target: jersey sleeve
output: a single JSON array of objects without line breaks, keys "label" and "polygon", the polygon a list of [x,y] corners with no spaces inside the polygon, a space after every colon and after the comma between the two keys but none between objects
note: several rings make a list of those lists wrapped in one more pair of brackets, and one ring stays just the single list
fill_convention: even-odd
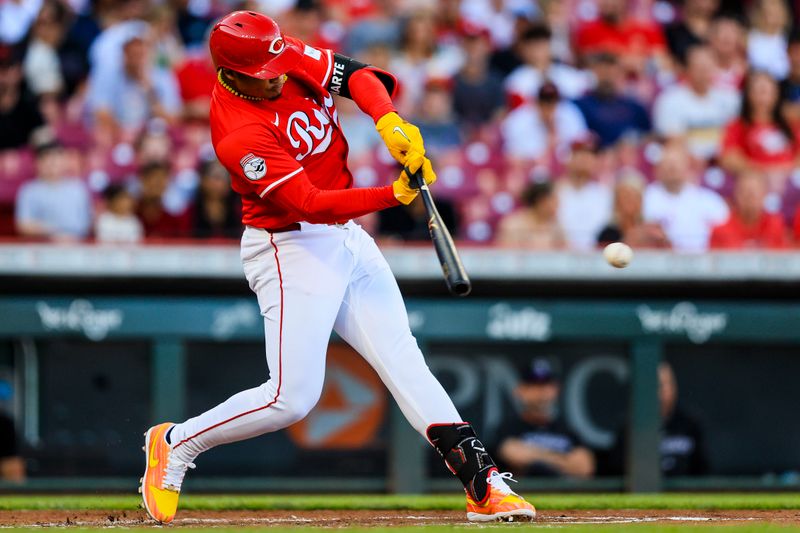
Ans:
[{"label": "jersey sleeve", "polygon": [[385,89],[391,98],[396,94],[398,87],[397,79],[390,73],[328,49],[313,47],[296,38],[286,37],[303,50],[303,54],[299,67],[318,84],[334,94],[353,99],[350,93],[350,83],[351,77],[356,71],[365,70],[372,72]]},{"label": "jersey sleeve", "polygon": [[330,81],[332,75],[334,59],[334,54],[332,50],[313,47],[294,37],[286,37],[286,39],[291,41],[301,49],[303,50],[303,55],[299,65],[300,68],[322,87],[327,87]]},{"label": "jersey sleeve", "polygon": [[263,198],[277,187],[303,172],[303,168],[281,145],[277,135],[267,126],[259,124],[251,124],[232,132],[219,143],[216,148],[217,157],[231,175],[233,188],[240,194],[254,192]]}]

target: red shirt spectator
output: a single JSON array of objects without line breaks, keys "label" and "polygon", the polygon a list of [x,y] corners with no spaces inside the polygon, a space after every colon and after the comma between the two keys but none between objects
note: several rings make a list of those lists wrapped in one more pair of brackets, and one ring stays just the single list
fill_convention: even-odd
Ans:
[{"label": "red shirt spectator", "polygon": [[723,154],[738,151],[751,163],[757,166],[765,167],[791,165],[800,153],[800,145],[797,140],[800,136],[800,129],[795,125],[790,126],[794,133],[794,139],[789,139],[779,126],[772,122],[748,124],[741,118],[729,124],[725,132],[722,149]]},{"label": "red shirt spectator", "polygon": [[733,202],[728,220],[713,229],[710,240],[710,247],[718,249],[731,249],[762,248],[778,249],[786,247],[786,226],[780,215],[765,212],[763,206],[766,193],[765,177],[761,173],[750,171],[742,174],[738,177],[734,192]]},{"label": "red shirt spectator", "polygon": [[730,249],[761,248],[780,249],[786,246],[785,225],[780,215],[763,212],[753,224],[747,224],[736,212],[732,211],[729,218],[725,223],[714,228],[711,237],[710,246],[714,249]]},{"label": "red shirt spectator", "polygon": [[778,84],[770,75],[757,71],[748,75],[745,83],[740,118],[727,126],[722,143],[720,158],[720,166],[729,173],[736,174],[753,169],[766,173],[770,190],[779,194],[783,192],[788,175],[800,153],[800,124],[788,122],[783,115]]},{"label": "red shirt spectator", "polygon": [[189,103],[199,99],[205,99],[207,104],[210,99],[213,88],[216,82],[216,71],[210,57],[206,52],[202,54],[188,58],[177,68],[175,72],[179,85],[182,102]]},{"label": "red shirt spectator", "polygon": [[577,30],[575,38],[575,45],[577,53],[583,56],[603,52],[619,55],[628,55],[649,56],[661,51],[665,50],[666,43],[662,31],[657,25],[630,19],[615,21],[609,21],[602,18],[586,23]]},{"label": "red shirt spectator", "polygon": [[202,54],[196,55],[188,58],[174,71],[179,87],[182,100],[184,104],[184,112],[187,118],[194,118],[207,121],[212,91],[216,81],[216,71],[210,57],[204,50]]}]

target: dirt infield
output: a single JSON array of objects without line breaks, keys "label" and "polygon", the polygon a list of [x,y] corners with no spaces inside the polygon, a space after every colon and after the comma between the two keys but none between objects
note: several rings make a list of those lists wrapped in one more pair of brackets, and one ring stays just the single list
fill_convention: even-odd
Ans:
[{"label": "dirt infield", "polygon": [[[465,523],[464,512],[444,511],[374,511],[274,511],[181,511],[173,524],[177,527],[216,527],[247,526],[270,527],[314,526],[338,528],[351,526],[370,527],[453,524]],[[770,523],[788,525],[800,525],[800,510],[769,511],[627,510],[595,510],[563,511],[545,510],[539,512],[537,523],[551,524],[695,523],[738,524]],[[77,511],[50,510],[46,511],[0,511],[0,527],[44,527],[63,526],[106,527],[118,526],[133,527],[154,525],[147,518],[144,511]]]}]

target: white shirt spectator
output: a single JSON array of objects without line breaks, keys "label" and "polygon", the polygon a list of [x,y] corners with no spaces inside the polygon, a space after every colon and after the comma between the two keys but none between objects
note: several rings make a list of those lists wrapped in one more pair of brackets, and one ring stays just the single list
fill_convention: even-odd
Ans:
[{"label": "white shirt spectator", "polygon": [[590,181],[579,187],[568,181],[564,181],[558,186],[557,193],[559,201],[558,214],[558,221],[565,234],[567,244],[570,249],[585,251],[596,248],[598,235],[612,217],[613,195],[611,188],[595,181]]},{"label": "white shirt spectator", "polygon": [[132,215],[124,216],[109,212],[105,212],[100,215],[97,220],[95,226],[95,236],[98,242],[134,243],[140,241],[143,236],[143,228],[141,223],[137,217]]},{"label": "white shirt spectator", "polygon": [[713,227],[726,221],[729,213],[727,205],[720,195],[709,189],[693,184],[686,183],[677,194],[671,193],[659,182],[648,185],[643,198],[643,214],[645,221],[660,224],[675,250],[682,252],[702,252],[707,250],[711,231]]},{"label": "white shirt spectator", "polygon": [[[533,104],[524,104],[511,111],[501,124],[501,130],[504,141],[504,151],[507,156],[522,159],[538,159],[546,154],[548,146],[548,133],[537,106]],[[560,101],[556,106],[555,117],[557,144],[561,146],[568,146],[574,141],[585,139],[588,135],[588,129],[584,118],[580,111],[573,103],[566,101]]]},{"label": "white shirt spectator", "polygon": [[[127,76],[121,69],[112,71],[106,68],[90,79],[89,88],[86,102],[87,108],[93,113],[102,110],[110,112],[118,123],[125,129],[136,129],[142,126],[152,115],[149,95],[141,85]],[[152,86],[155,96],[165,111],[172,115],[177,115],[181,108],[181,101],[177,81],[170,70],[158,67],[153,67],[150,74]]]},{"label": "white shirt spectator", "polygon": [[747,55],[750,66],[753,69],[767,72],[775,78],[779,80],[783,80],[787,77],[789,70],[789,63],[787,51],[787,38],[782,34],[766,34],[754,29],[748,34],[747,45]]},{"label": "white shirt spectator", "polygon": [[492,42],[496,49],[505,48],[512,45],[514,37],[514,27],[519,17],[534,19],[541,14],[537,4],[534,0],[503,0],[498,7],[498,2],[491,0],[463,0],[460,5],[460,12],[463,18],[471,23],[488,29],[490,33]]},{"label": "white shirt spectator", "polygon": [[546,81],[552,81],[558,89],[561,96],[568,99],[576,99],[584,95],[592,86],[592,77],[588,73],[563,64],[553,63],[548,70],[544,73],[530,65],[522,65],[510,73],[505,82],[505,87],[507,92],[518,96],[525,100],[535,99],[542,84]]},{"label": "white shirt spectator", "polygon": [[107,69],[113,70],[121,68],[124,45],[134,37],[144,37],[149,31],[150,26],[146,22],[139,20],[132,20],[114,24],[100,34],[92,43],[89,49],[89,59],[93,73]]},{"label": "white shirt spectator", "polygon": [[664,136],[685,136],[689,150],[697,158],[706,160],[719,153],[724,127],[739,113],[740,97],[736,91],[722,87],[713,87],[705,95],[700,95],[683,83],[671,87],[662,92],[656,100],[653,113],[654,127],[657,133]]},{"label": "white shirt spectator", "polygon": [[37,95],[59,93],[63,87],[60,62],[56,51],[50,46],[39,40],[34,40],[30,45],[24,58],[23,67],[27,83],[33,93]]},{"label": "white shirt spectator", "polygon": [[0,42],[14,44],[18,43],[25,37],[36,18],[43,4],[43,0],[21,0],[11,1],[5,0],[0,3]]},{"label": "white shirt spectator", "polygon": [[76,178],[65,178],[54,181],[47,181],[38,179],[25,183],[20,189],[17,195],[15,217],[18,224],[34,223],[46,227],[50,236],[63,235],[79,238],[87,237],[91,228],[92,208],[88,190],[84,182]]}]

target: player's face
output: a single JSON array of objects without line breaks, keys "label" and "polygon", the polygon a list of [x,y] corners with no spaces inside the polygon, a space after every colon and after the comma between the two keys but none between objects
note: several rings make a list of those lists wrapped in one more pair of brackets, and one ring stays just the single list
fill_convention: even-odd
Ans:
[{"label": "player's face", "polygon": [[283,75],[275,78],[264,80],[251,77],[236,73],[232,77],[236,86],[235,89],[245,95],[259,98],[274,99],[280,96],[286,79]]}]

